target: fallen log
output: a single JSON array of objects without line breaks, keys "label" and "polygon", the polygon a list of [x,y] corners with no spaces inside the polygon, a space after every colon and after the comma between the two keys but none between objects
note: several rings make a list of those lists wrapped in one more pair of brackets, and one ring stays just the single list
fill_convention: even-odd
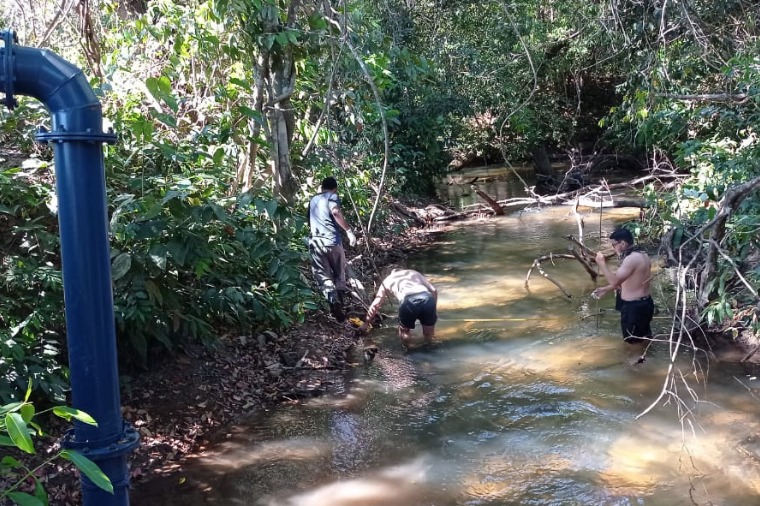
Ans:
[{"label": "fallen log", "polygon": [[462,176],[459,176],[456,178],[450,174],[447,177],[446,184],[450,186],[453,185],[463,185],[474,184],[479,178],[479,176],[472,177],[468,178],[468,181],[464,181]]},{"label": "fallen log", "polygon": [[452,214],[448,214],[436,217],[432,221],[439,222],[448,221],[452,221],[469,218],[473,213],[454,213]]},{"label": "fallen log", "polygon": [[594,200],[583,197],[578,199],[578,205],[580,206],[598,209],[601,208],[621,208],[625,207],[646,208],[649,206],[644,199],[632,199],[628,198],[624,199],[600,200]]},{"label": "fallen log", "polygon": [[413,220],[418,224],[424,224],[425,220],[420,217],[418,213],[397,202],[390,202],[389,207],[396,212],[401,215],[405,217],[409,218]]}]

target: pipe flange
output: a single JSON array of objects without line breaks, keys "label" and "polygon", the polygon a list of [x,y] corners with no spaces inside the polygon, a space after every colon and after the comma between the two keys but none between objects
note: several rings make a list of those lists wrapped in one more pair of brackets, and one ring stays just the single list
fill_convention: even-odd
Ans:
[{"label": "pipe flange", "polygon": [[5,91],[5,98],[0,101],[11,111],[19,104],[14,96],[14,77],[13,73],[14,63],[14,57],[13,44],[18,41],[15,33],[9,30],[5,30],[0,33],[3,42],[5,55],[4,61]]},{"label": "pipe flange", "polygon": [[108,133],[99,133],[87,131],[83,132],[76,132],[60,131],[50,132],[41,127],[35,138],[38,142],[44,143],[51,142],[95,142],[111,144],[115,144],[117,140],[117,136],[110,129]]},{"label": "pipe flange", "polygon": [[90,442],[78,442],[75,440],[76,436],[76,432],[73,428],[66,432],[61,443],[62,447],[76,451],[96,462],[123,455],[130,452],[139,445],[140,440],[140,436],[138,431],[128,423],[124,422],[123,427],[123,432],[117,436],[113,441],[101,441],[96,443]]}]

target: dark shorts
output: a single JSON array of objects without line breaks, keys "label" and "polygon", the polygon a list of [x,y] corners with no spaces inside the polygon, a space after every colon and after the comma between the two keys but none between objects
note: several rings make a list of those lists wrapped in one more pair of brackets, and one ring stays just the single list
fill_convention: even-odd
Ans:
[{"label": "dark shorts", "polygon": [[437,320],[436,301],[432,294],[425,292],[407,295],[401,303],[399,307],[399,321],[400,325],[411,330],[415,328],[415,321],[418,319],[423,326],[434,326]]},{"label": "dark shorts", "polygon": [[618,308],[621,313],[621,327],[623,338],[628,342],[636,342],[641,340],[637,338],[647,338],[652,336],[651,323],[654,313],[654,304],[650,295],[633,301],[619,300]]}]

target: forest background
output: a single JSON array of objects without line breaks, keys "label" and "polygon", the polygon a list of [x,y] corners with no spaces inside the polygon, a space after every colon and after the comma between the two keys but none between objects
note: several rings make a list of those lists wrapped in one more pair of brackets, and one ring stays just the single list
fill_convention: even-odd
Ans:
[{"label": "forest background", "polygon": [[[191,344],[214,345],[223,329],[282,331],[299,323],[323,304],[313,293],[305,269],[305,207],[324,176],[336,175],[348,220],[359,228],[370,253],[373,237],[403,233],[387,205],[388,199],[430,196],[448,167],[521,162],[545,155],[566,160],[581,152],[635,157],[653,177],[641,190],[649,206],[635,230],[640,241],[662,241],[670,263],[678,265],[685,320],[737,336],[758,335],[760,195],[760,143],[757,130],[760,119],[760,2],[747,0],[599,1],[384,0],[380,1],[217,0],[213,1],[2,0],[0,27],[15,30],[20,45],[48,48],[83,69],[103,105],[108,124],[119,135],[117,144],[104,147],[119,359],[127,371],[160,369],[166,356]],[[41,103],[20,96],[17,109],[0,113],[0,402],[22,400],[30,378],[35,398],[65,403],[67,387],[66,342],[52,150],[33,138],[49,119]]]}]

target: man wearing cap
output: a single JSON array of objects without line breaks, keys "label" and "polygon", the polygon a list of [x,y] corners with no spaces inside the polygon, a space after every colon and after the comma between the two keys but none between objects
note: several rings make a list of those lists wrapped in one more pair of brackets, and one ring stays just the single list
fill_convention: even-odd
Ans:
[{"label": "man wearing cap", "polygon": [[621,327],[624,340],[629,343],[635,343],[651,337],[652,333],[650,324],[654,314],[654,304],[650,294],[651,262],[646,252],[641,248],[633,245],[633,238],[631,232],[624,228],[619,228],[610,235],[610,241],[614,251],[619,257],[621,261],[620,267],[613,274],[606,263],[606,257],[602,252],[598,252],[595,258],[601,272],[609,284],[603,287],[598,288],[591,293],[594,298],[599,298],[611,291],[616,291],[616,309],[621,312]]},{"label": "man wearing cap", "polygon": [[327,299],[330,306],[331,313],[340,323],[346,319],[342,309],[343,295],[347,289],[345,269],[346,267],[345,254],[339,227],[346,231],[350,246],[355,246],[356,238],[350,226],[342,214],[340,200],[337,194],[337,180],[333,177],[326,177],[321,184],[321,192],[311,199],[309,205],[309,223],[310,227],[309,250],[312,262],[312,271],[316,282],[320,290]]}]

